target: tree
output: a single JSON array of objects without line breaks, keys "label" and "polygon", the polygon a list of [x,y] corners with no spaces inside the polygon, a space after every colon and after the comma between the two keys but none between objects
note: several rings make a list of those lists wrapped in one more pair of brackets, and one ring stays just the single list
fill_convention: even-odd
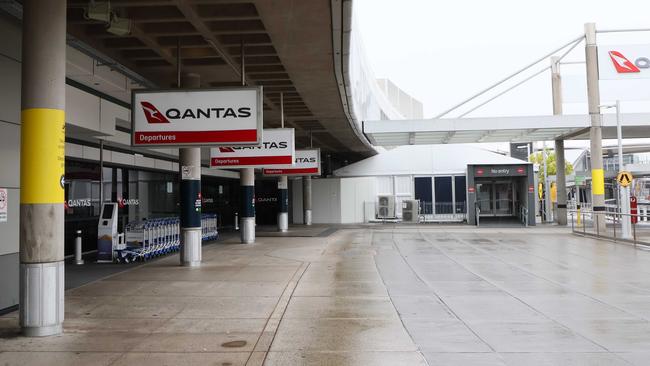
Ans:
[{"label": "tree", "polygon": [[[546,148],[546,154],[547,156],[546,161],[548,169],[548,175],[551,176],[556,175],[557,170],[556,163],[556,155],[554,151]],[[530,155],[530,162],[539,164],[539,177],[544,177],[544,165],[543,154],[541,151]],[[572,174],[574,169],[571,163],[565,161],[565,174],[568,175]]]}]

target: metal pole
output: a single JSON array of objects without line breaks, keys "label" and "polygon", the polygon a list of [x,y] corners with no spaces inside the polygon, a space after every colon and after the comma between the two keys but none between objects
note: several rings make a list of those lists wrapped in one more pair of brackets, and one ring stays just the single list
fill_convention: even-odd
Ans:
[{"label": "metal pole", "polygon": [[590,142],[592,186],[592,211],[596,214],[594,218],[598,223],[598,227],[605,225],[605,218],[601,215],[595,213],[605,212],[604,185],[604,176],[602,150],[602,116],[600,110],[599,74],[598,73],[598,58],[596,40],[596,28],[594,23],[586,23],[585,28],[586,44],[585,48],[589,114],[591,119],[590,138]]},{"label": "metal pole", "polygon": [[471,101],[484,94],[490,90],[502,84],[512,78],[518,75],[528,69],[569,46],[579,43],[584,37],[583,34],[560,47],[546,54],[542,57],[538,59],[505,78],[504,78],[488,87],[475,94],[469,98],[459,103],[439,114],[432,118],[434,119],[439,119],[463,105]]},{"label": "metal pole", "polygon": [[61,334],[64,317],[64,196],[65,150],[65,82],[66,60],[66,0],[41,1],[37,0],[23,0],[21,91],[20,195],[19,264],[20,281],[19,310],[19,323],[25,336],[47,336]]},{"label": "metal pole", "polygon": [[76,231],[75,246],[75,264],[78,265],[83,265],[84,261],[82,255],[83,254],[82,249],[82,233],[81,229]]},{"label": "metal pole", "polygon": [[[616,102],[617,135],[618,143],[618,159],[619,171],[625,171],[624,163],[622,139],[622,119],[619,99]],[[621,213],[625,215],[630,214],[630,201],[629,186],[627,187],[619,186],[619,194]],[[629,239],[631,235],[631,220],[621,220],[622,230],[622,238]]]},{"label": "metal pole", "polygon": [[104,190],[103,184],[104,182],[103,170],[104,166],[104,160],[103,156],[104,148],[104,140],[100,138],[99,142],[100,146],[99,147],[99,156],[100,172],[99,181],[100,179],[99,190],[99,207],[101,211],[101,206],[103,202]]}]

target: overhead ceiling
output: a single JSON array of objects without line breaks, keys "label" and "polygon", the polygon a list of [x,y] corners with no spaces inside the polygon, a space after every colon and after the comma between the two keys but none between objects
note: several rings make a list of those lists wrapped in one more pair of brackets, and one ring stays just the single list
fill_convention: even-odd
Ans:
[{"label": "overhead ceiling", "polygon": [[107,32],[107,23],[89,19],[84,15],[89,0],[68,0],[68,33],[74,37],[161,87],[175,87],[177,76],[177,51],[180,44],[181,72],[199,74],[203,87],[241,86],[240,78],[242,46],[245,62],[245,80],[248,85],[262,85],[264,89],[265,127],[280,127],[280,93],[283,93],[286,126],[296,128],[296,143],[299,148],[308,147],[311,143],[325,152],[354,161],[373,154],[372,149],[362,143],[352,129],[344,111],[334,69],[331,2],[327,0],[296,1],[292,0],[257,0],[249,1],[227,0],[115,0],[110,2],[112,11],[120,17],[133,21],[130,35],[118,36]]}]

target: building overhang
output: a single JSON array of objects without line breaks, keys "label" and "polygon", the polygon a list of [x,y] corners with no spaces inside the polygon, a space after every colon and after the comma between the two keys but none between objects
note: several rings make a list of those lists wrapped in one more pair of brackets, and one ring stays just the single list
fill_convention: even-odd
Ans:
[{"label": "building overhang", "polygon": [[[589,129],[591,125],[590,115],[578,115],[536,116],[520,116],[477,118],[433,119],[393,121],[363,121],[363,132],[372,144],[376,146],[391,146],[425,144],[448,144],[546,141],[560,139],[589,139]],[[624,138],[650,138],[650,113],[622,114],[622,129]],[[603,139],[616,139],[616,117],[612,114],[602,115]]]}]

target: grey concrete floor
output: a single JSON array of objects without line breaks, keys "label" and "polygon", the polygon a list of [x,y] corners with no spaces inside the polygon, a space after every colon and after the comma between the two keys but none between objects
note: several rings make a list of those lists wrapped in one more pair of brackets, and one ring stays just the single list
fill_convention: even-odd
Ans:
[{"label": "grey concrete floor", "polygon": [[177,267],[177,256],[161,259],[66,292],[65,334],[44,339],[20,337],[16,312],[0,318],[0,365],[469,365],[650,365],[650,253],[629,246],[573,236],[564,228],[477,228],[466,226],[384,226],[342,228],[327,237],[263,237],[253,245],[235,244],[236,239],[203,247],[203,265],[199,268]]}]

